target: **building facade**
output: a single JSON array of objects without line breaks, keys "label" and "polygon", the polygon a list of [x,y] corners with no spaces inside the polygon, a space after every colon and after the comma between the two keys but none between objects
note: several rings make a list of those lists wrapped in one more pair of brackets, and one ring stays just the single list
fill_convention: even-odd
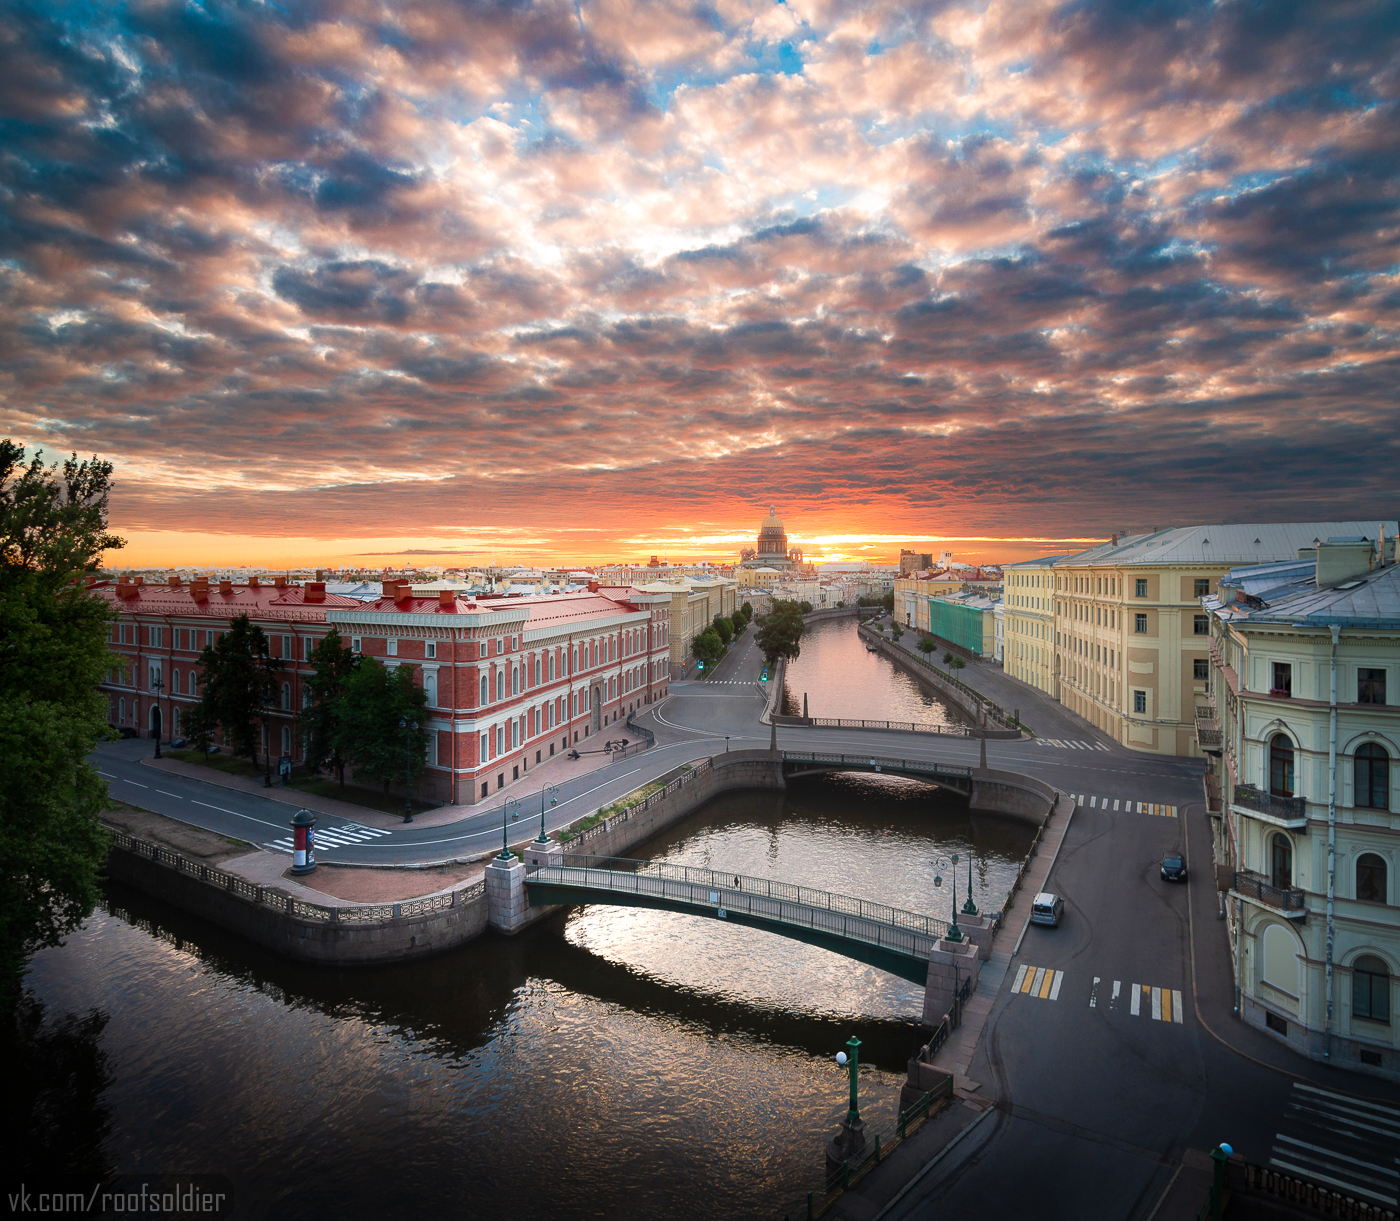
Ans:
[{"label": "building facade", "polygon": [[125,582],[97,582],[92,592],[111,600],[119,618],[113,629],[114,666],[104,686],[114,726],[179,737],[181,720],[198,697],[200,652],[238,615],[245,614],[271,637],[273,656],[284,661],[279,698],[267,717],[262,749],[303,763],[305,746],[297,715],[308,699],[309,656],[332,626],[354,651],[390,667],[409,666],[428,699],[430,746],[421,794],[431,800],[468,805],[509,787],[558,750],[567,750],[666,694],[670,680],[672,598],[632,588],[580,591],[545,597],[481,596],[467,601],[446,588],[433,597],[415,596],[408,582],[385,582],[375,603],[327,595],[318,582],[304,587],[194,583],[155,586]]},{"label": "building facade", "polygon": [[1004,566],[1005,633],[1006,637],[1004,667],[1008,674],[1057,699],[1059,695],[1055,663],[1054,564],[1063,556],[1052,556]]},{"label": "building facade", "polygon": [[1393,565],[1393,544],[1380,554],[1366,541],[1320,545],[1302,576],[1295,565],[1255,566],[1229,573],[1202,606],[1210,618],[1210,690],[1197,732],[1213,769],[1209,778],[1218,882],[1228,893],[1228,923],[1242,1018],[1311,1057],[1400,1080],[1400,804],[1396,762],[1400,757],[1400,570]]}]

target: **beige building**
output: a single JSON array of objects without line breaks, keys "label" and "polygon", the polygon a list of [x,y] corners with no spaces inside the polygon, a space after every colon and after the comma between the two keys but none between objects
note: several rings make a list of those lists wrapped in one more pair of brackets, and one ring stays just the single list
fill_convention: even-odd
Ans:
[{"label": "beige building", "polygon": [[1199,754],[1194,731],[1194,706],[1207,702],[1209,622],[1199,600],[1215,592],[1221,576],[1233,567],[1295,559],[1300,551],[1333,537],[1375,534],[1375,523],[1310,523],[1213,525],[1164,529],[1149,534],[1119,538],[1054,562],[1051,595],[1055,620],[1055,677],[1060,701],[1113,738],[1137,750],[1172,755]]},{"label": "beige building", "polygon": [[1322,543],[1299,562],[1236,568],[1201,606],[1209,617],[1210,703],[1199,719],[1200,744],[1215,769],[1208,774],[1216,860],[1228,889],[1228,924],[1242,1019],[1312,1058],[1400,1081],[1400,768],[1400,703],[1390,702],[1400,684],[1400,569],[1394,565],[1394,534],[1379,548],[1373,538]]},{"label": "beige building", "polygon": [[713,622],[715,615],[731,616],[740,604],[737,597],[738,585],[733,579],[718,577],[705,578],[685,577],[675,581],[655,582],[637,588],[646,594],[670,594],[670,637],[672,677],[677,679],[693,660],[692,646],[694,638]]},{"label": "beige building", "polygon": [[1057,699],[1059,694],[1055,663],[1054,564],[1064,557],[1053,556],[1004,566],[1004,608],[1005,627],[1004,668],[1008,674]]}]

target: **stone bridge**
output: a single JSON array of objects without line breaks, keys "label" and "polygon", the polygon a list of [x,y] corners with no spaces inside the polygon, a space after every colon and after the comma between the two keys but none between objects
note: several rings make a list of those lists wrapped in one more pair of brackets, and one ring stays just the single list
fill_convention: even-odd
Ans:
[{"label": "stone bridge", "polygon": [[879,756],[813,752],[781,751],[782,770],[785,779],[833,771],[858,771],[909,776],[955,791],[965,796],[972,796],[975,769],[929,761],[902,759]]}]

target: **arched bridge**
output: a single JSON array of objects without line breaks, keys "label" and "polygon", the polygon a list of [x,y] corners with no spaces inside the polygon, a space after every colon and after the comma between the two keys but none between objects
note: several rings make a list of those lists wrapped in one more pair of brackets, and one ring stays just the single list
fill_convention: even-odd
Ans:
[{"label": "arched bridge", "polygon": [[973,783],[973,769],[929,761],[901,759],[878,756],[808,752],[782,751],[783,776],[789,779],[812,774],[835,771],[858,771],[902,775],[926,781],[970,797]]},{"label": "arched bridge", "polygon": [[821,947],[874,966],[922,986],[928,978],[930,953],[948,928],[944,920],[850,897],[771,880],[675,865],[618,858],[569,856],[560,864],[543,866],[526,874],[525,885],[531,906],[603,903],[664,909],[755,927]]}]

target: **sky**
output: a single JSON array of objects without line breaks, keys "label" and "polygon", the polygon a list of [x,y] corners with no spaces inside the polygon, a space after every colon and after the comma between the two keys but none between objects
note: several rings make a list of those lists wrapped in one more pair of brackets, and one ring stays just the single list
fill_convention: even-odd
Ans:
[{"label": "sky", "polygon": [[1400,201],[1400,8],[1392,3],[793,2],[332,0],[322,3],[7,3],[0,12],[0,430],[30,447],[104,457],[116,466],[110,524],[130,541],[119,564],[349,564],[734,557],[773,504],[808,557],[890,559],[907,543],[973,560],[1071,551],[1122,529],[1205,522],[1396,518]]}]

